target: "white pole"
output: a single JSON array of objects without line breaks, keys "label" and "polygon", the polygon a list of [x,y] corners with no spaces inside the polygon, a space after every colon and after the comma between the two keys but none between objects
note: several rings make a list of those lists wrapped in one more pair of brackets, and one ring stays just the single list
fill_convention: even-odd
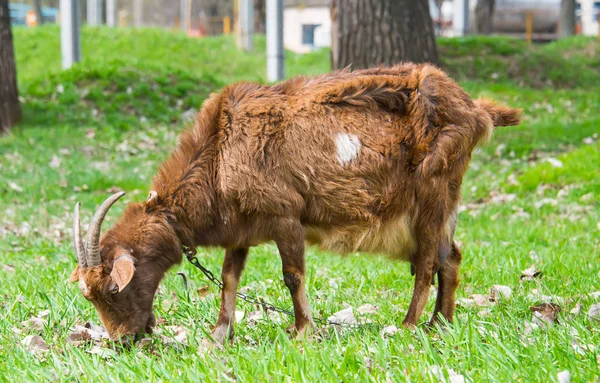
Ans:
[{"label": "white pole", "polygon": [[80,27],[80,0],[60,0],[60,16],[61,20],[60,25],[61,50],[62,60],[62,65],[63,69],[67,69],[71,67],[74,62],[79,62],[81,58]]},{"label": "white pole", "polygon": [[254,9],[253,5],[253,0],[239,0],[239,16],[241,39],[241,48],[249,52],[253,51],[253,37],[254,17],[253,13]]},{"label": "white pole", "polygon": [[134,0],[133,6],[133,10],[134,16],[133,14],[134,22],[134,27],[138,28],[142,27],[142,10],[143,6],[142,4],[143,0]]},{"label": "white pole", "polygon": [[107,26],[111,27],[115,27],[116,25],[116,0],[106,0],[106,22]]},{"label": "white pole", "polygon": [[453,0],[453,30],[455,36],[461,36],[469,34],[469,0]]},{"label": "white pole", "polygon": [[284,60],[283,37],[283,0],[267,0],[266,9],[266,22],[267,44],[267,79],[271,82],[282,80],[284,77]]},{"label": "white pole", "polygon": [[101,24],[100,20],[101,10],[100,12],[101,4],[101,0],[87,0],[87,24],[91,26],[96,26]]}]

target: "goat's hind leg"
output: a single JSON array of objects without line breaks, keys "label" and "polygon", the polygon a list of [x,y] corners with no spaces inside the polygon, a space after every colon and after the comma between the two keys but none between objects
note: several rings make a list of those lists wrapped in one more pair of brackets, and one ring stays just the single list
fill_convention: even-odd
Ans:
[{"label": "goat's hind leg", "polygon": [[456,243],[453,243],[449,256],[442,264],[438,272],[438,290],[435,308],[430,324],[433,325],[440,321],[440,314],[444,317],[447,322],[452,324],[455,306],[455,294],[459,281],[459,268],[462,258],[461,252]]},{"label": "goat's hind leg", "polygon": [[232,339],[234,334],[235,313],[235,309],[237,290],[239,283],[240,277],[244,267],[248,252],[247,248],[241,249],[227,249],[223,263],[222,272],[223,289],[221,293],[221,303],[219,315],[217,323],[210,336],[217,342],[222,344],[226,338]]},{"label": "goat's hind leg", "polygon": [[434,270],[437,264],[436,249],[431,241],[420,240],[419,243],[419,248],[412,263],[414,265],[415,277],[415,281],[412,299],[406,316],[402,324],[405,327],[414,328],[423,311],[428,299]]}]

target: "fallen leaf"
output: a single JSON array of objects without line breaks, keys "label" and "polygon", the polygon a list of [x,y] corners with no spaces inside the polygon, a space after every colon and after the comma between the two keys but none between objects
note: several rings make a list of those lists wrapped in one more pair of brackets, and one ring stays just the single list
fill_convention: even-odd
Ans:
[{"label": "fallen leaf", "polygon": [[552,303],[542,303],[535,306],[530,307],[530,311],[532,311],[533,315],[532,322],[541,325],[551,325],[557,320],[558,314],[561,310],[560,306],[556,304]]},{"label": "fallen leaf", "polygon": [[490,300],[493,301],[497,301],[501,298],[506,299],[510,299],[512,293],[512,289],[510,287],[502,285],[493,285],[490,291]]},{"label": "fallen leaf", "polygon": [[589,293],[588,295],[594,299],[600,298],[600,291],[596,291],[596,292]]},{"label": "fallen leaf", "polygon": [[49,163],[50,168],[52,168],[54,169],[59,167],[61,163],[61,159],[58,156],[54,155],[53,155],[50,162]]},{"label": "fallen leaf", "polygon": [[46,325],[47,325],[47,321],[43,319],[34,317],[32,317],[32,318],[26,321],[21,322],[22,327],[23,327],[26,332],[30,332],[34,331],[37,332],[41,332]]},{"label": "fallen leaf", "polygon": [[235,313],[235,317],[236,323],[240,323],[243,319],[245,314],[245,312],[240,310],[236,310]]},{"label": "fallen leaf", "polygon": [[204,297],[208,295],[210,290],[210,286],[209,285],[205,285],[197,288],[197,293],[200,297]]},{"label": "fallen leaf", "polygon": [[522,273],[520,277],[521,280],[528,281],[534,280],[536,278],[542,275],[542,272],[537,270],[534,264],[532,266],[522,271]]},{"label": "fallen leaf", "polygon": [[489,296],[478,294],[472,294],[471,297],[476,305],[481,306],[488,306],[491,304]]},{"label": "fallen leaf", "polygon": [[391,326],[387,326],[382,329],[381,332],[381,336],[384,337],[388,337],[393,336],[396,332],[400,331],[399,330],[396,326],[392,325]]},{"label": "fallen leaf", "polygon": [[262,311],[258,310],[257,311],[249,312],[248,313],[246,316],[246,320],[249,322],[255,322],[259,321],[262,317]]},{"label": "fallen leaf", "polygon": [[580,303],[577,303],[574,308],[570,310],[570,313],[574,315],[579,315],[580,311],[581,311],[581,307],[582,307]]},{"label": "fallen leaf", "polygon": [[37,316],[38,318],[42,318],[48,316],[50,314],[50,310],[49,309],[45,309],[47,310],[44,310],[38,313]]},{"label": "fallen leaf", "polygon": [[545,160],[548,162],[552,165],[552,167],[560,168],[563,167],[563,163],[559,160],[551,157],[549,157]]},{"label": "fallen leaf", "polygon": [[9,187],[15,191],[19,193],[23,191],[23,190],[20,186],[13,182],[9,181],[8,184]]},{"label": "fallen leaf", "polygon": [[328,318],[328,321],[336,323],[345,324],[357,324],[357,320],[354,316],[352,307],[349,307],[345,309],[338,312],[334,314]]},{"label": "fallen leaf", "polygon": [[379,308],[380,307],[372,305],[370,304],[365,304],[359,307],[358,307],[356,311],[361,314],[371,314],[377,312]]},{"label": "fallen leaf", "polygon": [[441,382],[458,383],[464,383],[465,379],[463,375],[459,374],[453,370],[449,368],[447,369],[448,377],[450,379],[446,379],[443,368],[439,366],[435,365],[428,368],[432,376],[437,379]]},{"label": "fallen leaf", "polygon": [[600,321],[600,304],[595,304],[591,306],[587,313],[588,317],[595,319],[599,319]]},{"label": "fallen leaf", "polygon": [[566,371],[562,371],[557,374],[557,378],[559,383],[570,383],[571,376],[569,371],[565,370]]},{"label": "fallen leaf", "polygon": [[36,353],[49,350],[48,346],[42,337],[38,335],[30,335],[26,337],[20,343],[26,346],[27,350],[33,353]]},{"label": "fallen leaf", "polygon": [[96,133],[94,129],[87,129],[85,133],[86,137],[89,139],[94,139]]},{"label": "fallen leaf", "polygon": [[2,270],[5,272],[15,272],[16,269],[15,268],[13,265],[5,264],[2,266]]},{"label": "fallen leaf", "polygon": [[112,350],[107,348],[96,346],[93,347],[93,348],[87,351],[87,352],[91,354],[100,356],[101,358],[106,359],[113,357],[116,353]]}]

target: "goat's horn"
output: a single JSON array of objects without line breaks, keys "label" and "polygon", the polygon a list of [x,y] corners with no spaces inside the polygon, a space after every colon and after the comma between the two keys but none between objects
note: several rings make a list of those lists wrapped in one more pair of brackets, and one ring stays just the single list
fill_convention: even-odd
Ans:
[{"label": "goat's horn", "polygon": [[101,225],[110,207],[121,197],[126,194],[124,192],[120,192],[114,194],[105,200],[95,213],[88,228],[87,237],[87,261],[89,267],[94,267],[100,265],[101,263],[99,242],[101,230]]},{"label": "goat's horn", "polygon": [[83,268],[87,267],[87,262],[85,250],[81,234],[80,227],[80,216],[79,212],[80,204],[79,202],[75,204],[74,216],[73,231],[73,235],[74,245],[79,266]]}]

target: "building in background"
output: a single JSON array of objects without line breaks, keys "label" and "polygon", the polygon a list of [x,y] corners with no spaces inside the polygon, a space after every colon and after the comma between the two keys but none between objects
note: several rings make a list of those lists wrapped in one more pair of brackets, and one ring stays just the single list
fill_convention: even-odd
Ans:
[{"label": "building in background", "polygon": [[298,53],[305,53],[319,48],[331,46],[331,29],[330,0],[285,0],[284,7],[284,44],[285,48]]},{"label": "building in background", "polygon": [[[525,18],[528,11],[533,12],[533,34],[535,40],[551,40],[557,37],[561,0],[496,0],[493,21],[493,34],[510,35],[522,38],[525,34]],[[585,35],[597,35],[599,31],[598,16],[600,9],[600,0],[577,0],[576,7],[576,32]],[[438,0],[430,0],[430,8],[438,35],[447,36],[452,36],[453,0],[443,0],[440,8]],[[477,0],[470,0],[469,5],[471,26]]]},{"label": "building in background", "polygon": [[[25,3],[21,3],[9,2],[9,12],[11,20],[11,25],[27,25],[26,20],[28,12],[33,11],[33,5]],[[58,9],[53,7],[42,7],[41,11],[44,23],[56,23],[58,15]],[[38,20],[37,24],[40,24]]]}]

